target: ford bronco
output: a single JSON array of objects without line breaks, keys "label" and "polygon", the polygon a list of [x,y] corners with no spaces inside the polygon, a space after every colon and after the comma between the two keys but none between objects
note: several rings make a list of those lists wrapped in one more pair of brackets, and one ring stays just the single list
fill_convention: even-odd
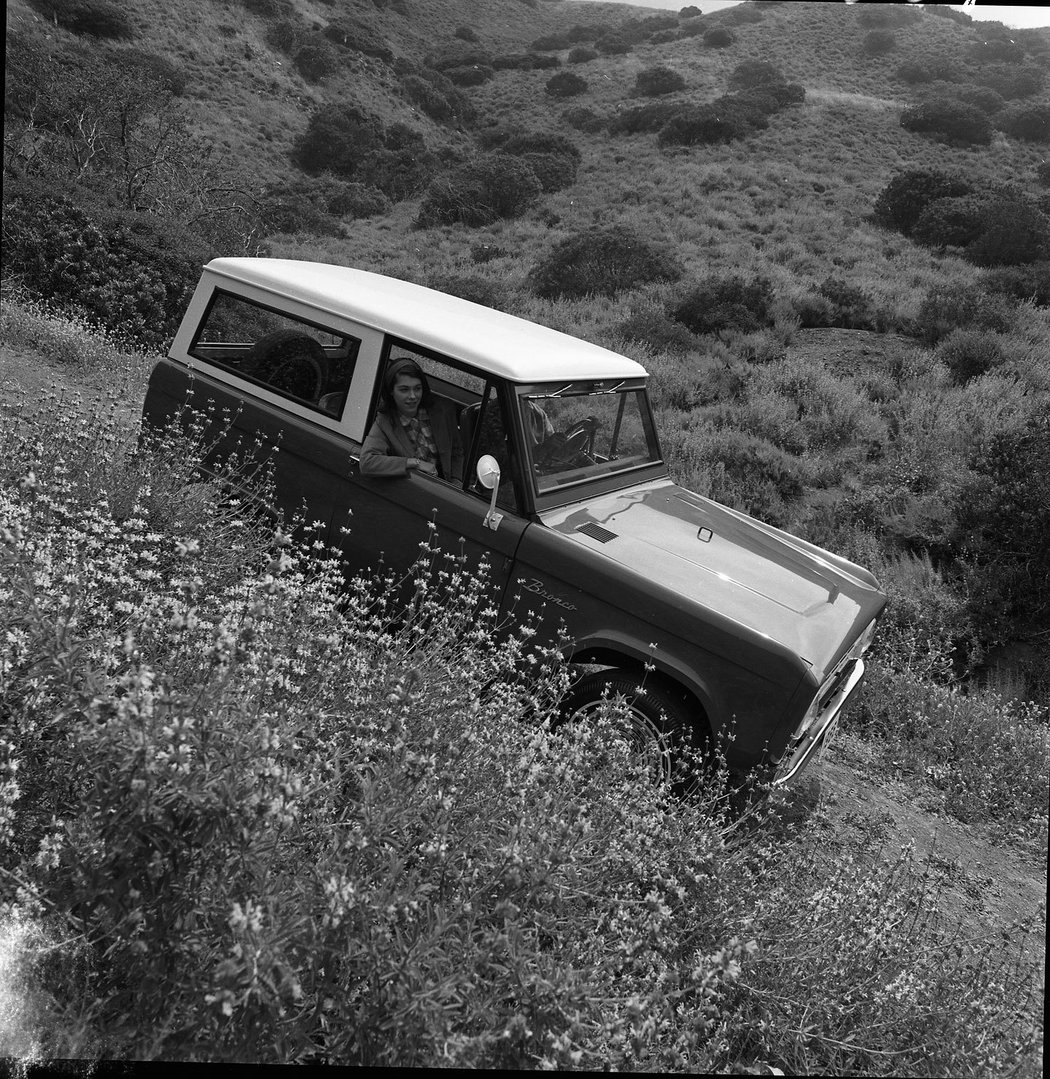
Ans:
[{"label": "ford bronco", "polygon": [[[219,258],[207,264],[170,351],[151,374],[143,420],[160,427],[184,407],[192,383],[195,408],[208,401],[233,415],[231,435],[279,441],[274,484],[281,511],[304,510],[356,571],[378,564],[411,566],[432,521],[441,547],[488,559],[499,601],[506,609],[515,593],[526,592],[553,640],[562,623],[570,636],[565,658],[583,673],[570,693],[569,715],[597,708],[605,694],[623,695],[640,749],[665,763],[682,734],[697,744],[734,732],[724,751],[732,769],[759,769],[778,785],[798,774],[817,751],[862,681],[864,657],[886,598],[870,573],[845,559],[674,484],[667,472],[647,395],[647,372],[632,359],[548,328],[410,283],[346,267],[269,258]],[[360,449],[374,415],[380,380],[387,364],[406,357],[415,360],[435,394],[455,409],[466,458],[462,476],[445,479],[416,471],[397,478],[362,475]]]}]

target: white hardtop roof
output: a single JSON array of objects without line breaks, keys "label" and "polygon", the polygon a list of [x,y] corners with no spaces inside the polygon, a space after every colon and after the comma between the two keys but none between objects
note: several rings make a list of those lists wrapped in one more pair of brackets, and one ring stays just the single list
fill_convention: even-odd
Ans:
[{"label": "white hardtop roof", "polygon": [[218,258],[206,264],[207,272],[260,288],[399,337],[469,363],[489,373],[520,383],[573,379],[639,378],[647,375],[642,365],[617,353],[529,321],[405,281],[353,268],[305,261],[267,258]]}]

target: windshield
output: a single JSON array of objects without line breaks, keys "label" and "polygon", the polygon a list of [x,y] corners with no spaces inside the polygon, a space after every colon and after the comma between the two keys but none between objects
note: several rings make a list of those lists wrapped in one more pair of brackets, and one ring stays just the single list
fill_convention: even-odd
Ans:
[{"label": "windshield", "polygon": [[633,386],[620,382],[605,390],[603,383],[584,382],[554,384],[530,388],[519,395],[519,405],[531,457],[532,471],[537,492],[542,494],[570,484],[632,470],[661,461],[644,387],[635,381]]}]

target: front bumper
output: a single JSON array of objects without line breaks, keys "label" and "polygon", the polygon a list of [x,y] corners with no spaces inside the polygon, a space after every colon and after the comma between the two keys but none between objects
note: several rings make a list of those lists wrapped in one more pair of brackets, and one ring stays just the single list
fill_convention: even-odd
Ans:
[{"label": "front bumper", "polygon": [[790,745],[784,756],[778,764],[771,783],[775,787],[785,784],[801,773],[826,740],[847,704],[860,685],[865,671],[865,666],[862,658],[857,658],[847,677],[841,681],[833,697],[827,703],[818,719]]}]

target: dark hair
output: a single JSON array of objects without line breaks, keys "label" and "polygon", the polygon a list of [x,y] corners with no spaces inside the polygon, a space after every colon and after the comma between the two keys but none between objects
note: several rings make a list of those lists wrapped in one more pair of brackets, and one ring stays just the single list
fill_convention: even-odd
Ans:
[{"label": "dark hair", "polygon": [[384,412],[396,412],[396,406],[393,399],[392,392],[397,379],[402,376],[418,378],[422,384],[421,408],[429,408],[434,400],[426,376],[415,361],[408,357],[391,357],[382,378],[377,411]]}]

